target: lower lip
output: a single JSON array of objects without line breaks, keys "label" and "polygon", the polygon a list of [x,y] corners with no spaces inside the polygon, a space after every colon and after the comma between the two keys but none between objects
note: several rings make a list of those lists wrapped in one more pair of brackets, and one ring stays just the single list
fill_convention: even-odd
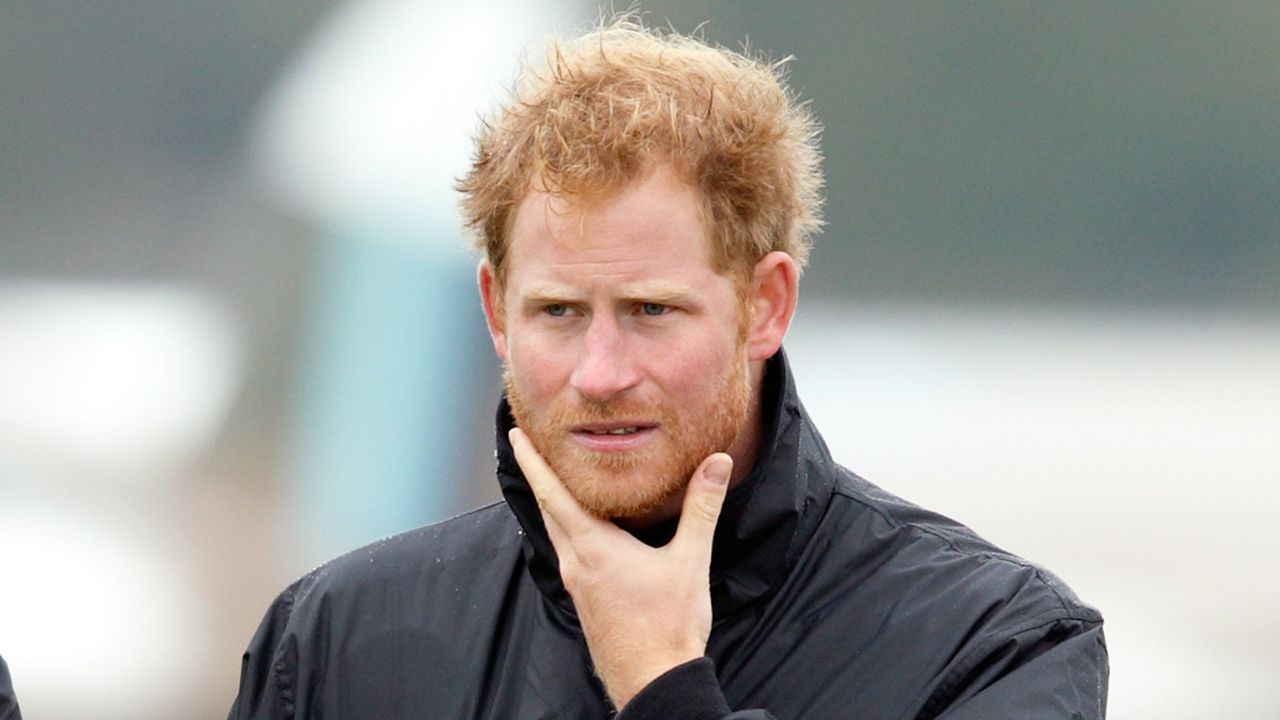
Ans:
[{"label": "lower lip", "polygon": [[624,452],[637,449],[651,441],[656,433],[657,427],[647,427],[626,435],[597,434],[583,431],[571,431],[571,436],[579,445],[588,450],[598,452]]}]

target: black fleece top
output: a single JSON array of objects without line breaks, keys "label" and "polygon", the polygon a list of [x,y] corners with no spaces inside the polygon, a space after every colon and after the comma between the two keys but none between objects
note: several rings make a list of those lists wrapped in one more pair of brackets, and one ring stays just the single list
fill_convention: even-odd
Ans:
[{"label": "black fleece top", "polygon": [[[616,715],[623,720],[854,718],[861,720],[1103,718],[1108,663],[1099,616],[1051,574],[982,540],[965,527],[886,493],[835,463],[801,405],[782,353],[767,365],[763,391],[764,443],[752,473],[727,496],[714,541],[711,576],[713,624],[706,657],[675,668],[653,681]],[[323,566],[289,586],[273,603],[244,655],[239,693],[230,718],[606,718],[615,714],[597,678],[535,501],[505,438],[512,421],[505,400],[497,411],[497,473],[505,501],[359,549]],[[641,539],[659,545],[673,533],[674,523],[643,532]]]}]

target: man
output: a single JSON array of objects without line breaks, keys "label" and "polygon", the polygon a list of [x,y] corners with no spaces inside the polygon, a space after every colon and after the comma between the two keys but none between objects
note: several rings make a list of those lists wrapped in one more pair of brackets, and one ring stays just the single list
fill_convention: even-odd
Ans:
[{"label": "man", "polygon": [[660,36],[624,20],[548,53],[546,67],[526,73],[512,103],[481,131],[473,170],[461,181],[465,212],[485,252],[478,276],[484,315],[505,371],[506,395],[497,412],[497,472],[505,501],[356,551],[307,575],[280,594],[249,646],[232,718],[606,718],[905,718],[1101,718],[1108,674],[1100,617],[1048,573],[989,545],[962,526],[889,495],[835,464],[799,402],[780,344],[796,307],[798,277],[820,215],[816,125],[778,80],[777,68],[679,36]]}]

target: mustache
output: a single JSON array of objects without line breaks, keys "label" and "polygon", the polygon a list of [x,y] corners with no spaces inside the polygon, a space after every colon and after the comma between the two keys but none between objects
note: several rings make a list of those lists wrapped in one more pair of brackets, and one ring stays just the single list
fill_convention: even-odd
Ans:
[{"label": "mustache", "polygon": [[664,424],[670,416],[670,410],[660,404],[644,402],[633,399],[616,399],[605,401],[583,401],[572,407],[560,407],[553,410],[547,419],[548,426],[560,429],[586,424],[611,422],[616,420],[643,421]]}]

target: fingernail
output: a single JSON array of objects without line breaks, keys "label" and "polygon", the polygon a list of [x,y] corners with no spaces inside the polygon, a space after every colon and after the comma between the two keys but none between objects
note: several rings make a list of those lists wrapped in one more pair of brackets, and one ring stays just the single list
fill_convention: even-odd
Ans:
[{"label": "fingernail", "polygon": [[717,484],[724,484],[728,482],[731,472],[733,464],[731,459],[725,455],[720,455],[713,458],[709,463],[705,471],[707,479]]},{"label": "fingernail", "polygon": [[508,439],[510,444],[514,445],[516,441],[516,436],[517,428],[512,427],[508,432]]}]

